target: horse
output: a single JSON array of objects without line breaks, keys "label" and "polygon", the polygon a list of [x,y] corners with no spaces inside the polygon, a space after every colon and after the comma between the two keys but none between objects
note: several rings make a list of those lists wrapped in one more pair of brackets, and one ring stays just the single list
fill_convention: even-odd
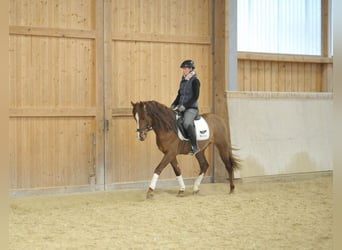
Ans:
[{"label": "horse", "polygon": [[[153,198],[157,181],[164,168],[170,163],[178,181],[179,185],[179,190],[177,196],[184,196],[185,190],[185,185],[176,156],[179,154],[189,154],[191,147],[190,142],[179,139],[175,111],[167,106],[156,101],[141,101],[134,104],[131,100],[132,108],[132,113],[137,125],[137,136],[140,141],[144,141],[149,131],[154,131],[156,136],[156,143],[159,149],[164,155],[162,159],[154,171],[152,179],[145,198]],[[198,194],[200,184],[209,166],[209,164],[205,156],[205,151],[212,142],[219,151],[220,158],[224,163],[229,176],[230,192],[228,193],[233,193],[235,188],[234,181],[234,171],[240,168],[239,160],[231,153],[233,149],[230,143],[228,129],[223,118],[213,113],[200,114],[208,124],[210,135],[208,139],[203,141],[198,141],[200,151],[195,155],[200,167],[200,173],[193,185],[193,194]]]}]

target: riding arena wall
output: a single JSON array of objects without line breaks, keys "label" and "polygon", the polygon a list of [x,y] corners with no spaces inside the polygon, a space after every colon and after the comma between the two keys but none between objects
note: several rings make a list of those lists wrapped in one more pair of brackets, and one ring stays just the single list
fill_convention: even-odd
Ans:
[{"label": "riding arena wall", "polygon": [[[170,105],[177,93],[181,73],[179,66],[182,60],[192,58],[196,63],[196,70],[201,81],[200,113],[213,112],[222,115],[230,126],[231,141],[241,162],[241,171],[236,174],[236,178],[323,171],[332,171],[331,127],[332,123],[332,59],[325,54],[321,57],[272,56],[249,53],[238,53],[232,39],[236,34],[233,27],[236,22],[236,1],[212,0],[184,1],[178,0],[149,1],[128,0],[62,0],[58,1],[38,0],[10,1],[9,19],[10,99],[9,121],[10,157],[9,167],[11,196],[109,190],[125,188],[147,188],[154,170],[162,156],[155,144],[155,136],[151,132],[146,142],[139,142],[136,137],[136,125],[131,113],[131,102],[153,100]],[[203,182],[226,180],[227,175],[215,149],[211,148],[206,152],[210,167]],[[190,185],[199,172],[197,161],[191,156],[180,156],[179,160],[186,183]],[[158,186],[177,185],[172,169],[168,167],[162,174]],[[236,80],[230,77],[235,74]]]}]

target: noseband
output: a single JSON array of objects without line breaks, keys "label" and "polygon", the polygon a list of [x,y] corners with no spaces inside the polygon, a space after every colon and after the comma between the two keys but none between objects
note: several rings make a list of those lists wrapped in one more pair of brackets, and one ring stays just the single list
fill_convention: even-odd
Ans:
[{"label": "noseband", "polygon": [[135,131],[142,133],[141,132],[147,131],[148,132],[153,129],[152,126],[151,126],[148,124],[147,124],[142,128],[140,128]]}]

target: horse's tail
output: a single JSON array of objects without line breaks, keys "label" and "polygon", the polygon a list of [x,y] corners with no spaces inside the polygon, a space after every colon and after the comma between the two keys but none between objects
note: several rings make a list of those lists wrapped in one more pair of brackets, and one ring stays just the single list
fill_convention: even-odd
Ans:
[{"label": "horse's tail", "polygon": [[238,170],[241,169],[241,162],[239,158],[235,155],[233,154],[233,150],[235,151],[239,149],[234,148],[230,148],[229,157],[230,164],[231,166],[234,170]]}]

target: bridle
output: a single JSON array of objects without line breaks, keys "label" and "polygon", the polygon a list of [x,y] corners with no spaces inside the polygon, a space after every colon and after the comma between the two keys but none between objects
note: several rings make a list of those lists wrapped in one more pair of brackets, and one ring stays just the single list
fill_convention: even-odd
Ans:
[{"label": "bridle", "polygon": [[[154,129],[153,128],[153,127],[147,123],[143,128],[139,128],[135,131],[141,133],[145,131],[148,132]],[[148,113],[146,109],[145,104],[144,107],[144,111],[147,116]]]},{"label": "bridle", "polygon": [[153,127],[148,124],[147,124],[142,128],[140,128],[135,131],[140,133],[145,131],[150,132],[148,131],[153,130]]}]

